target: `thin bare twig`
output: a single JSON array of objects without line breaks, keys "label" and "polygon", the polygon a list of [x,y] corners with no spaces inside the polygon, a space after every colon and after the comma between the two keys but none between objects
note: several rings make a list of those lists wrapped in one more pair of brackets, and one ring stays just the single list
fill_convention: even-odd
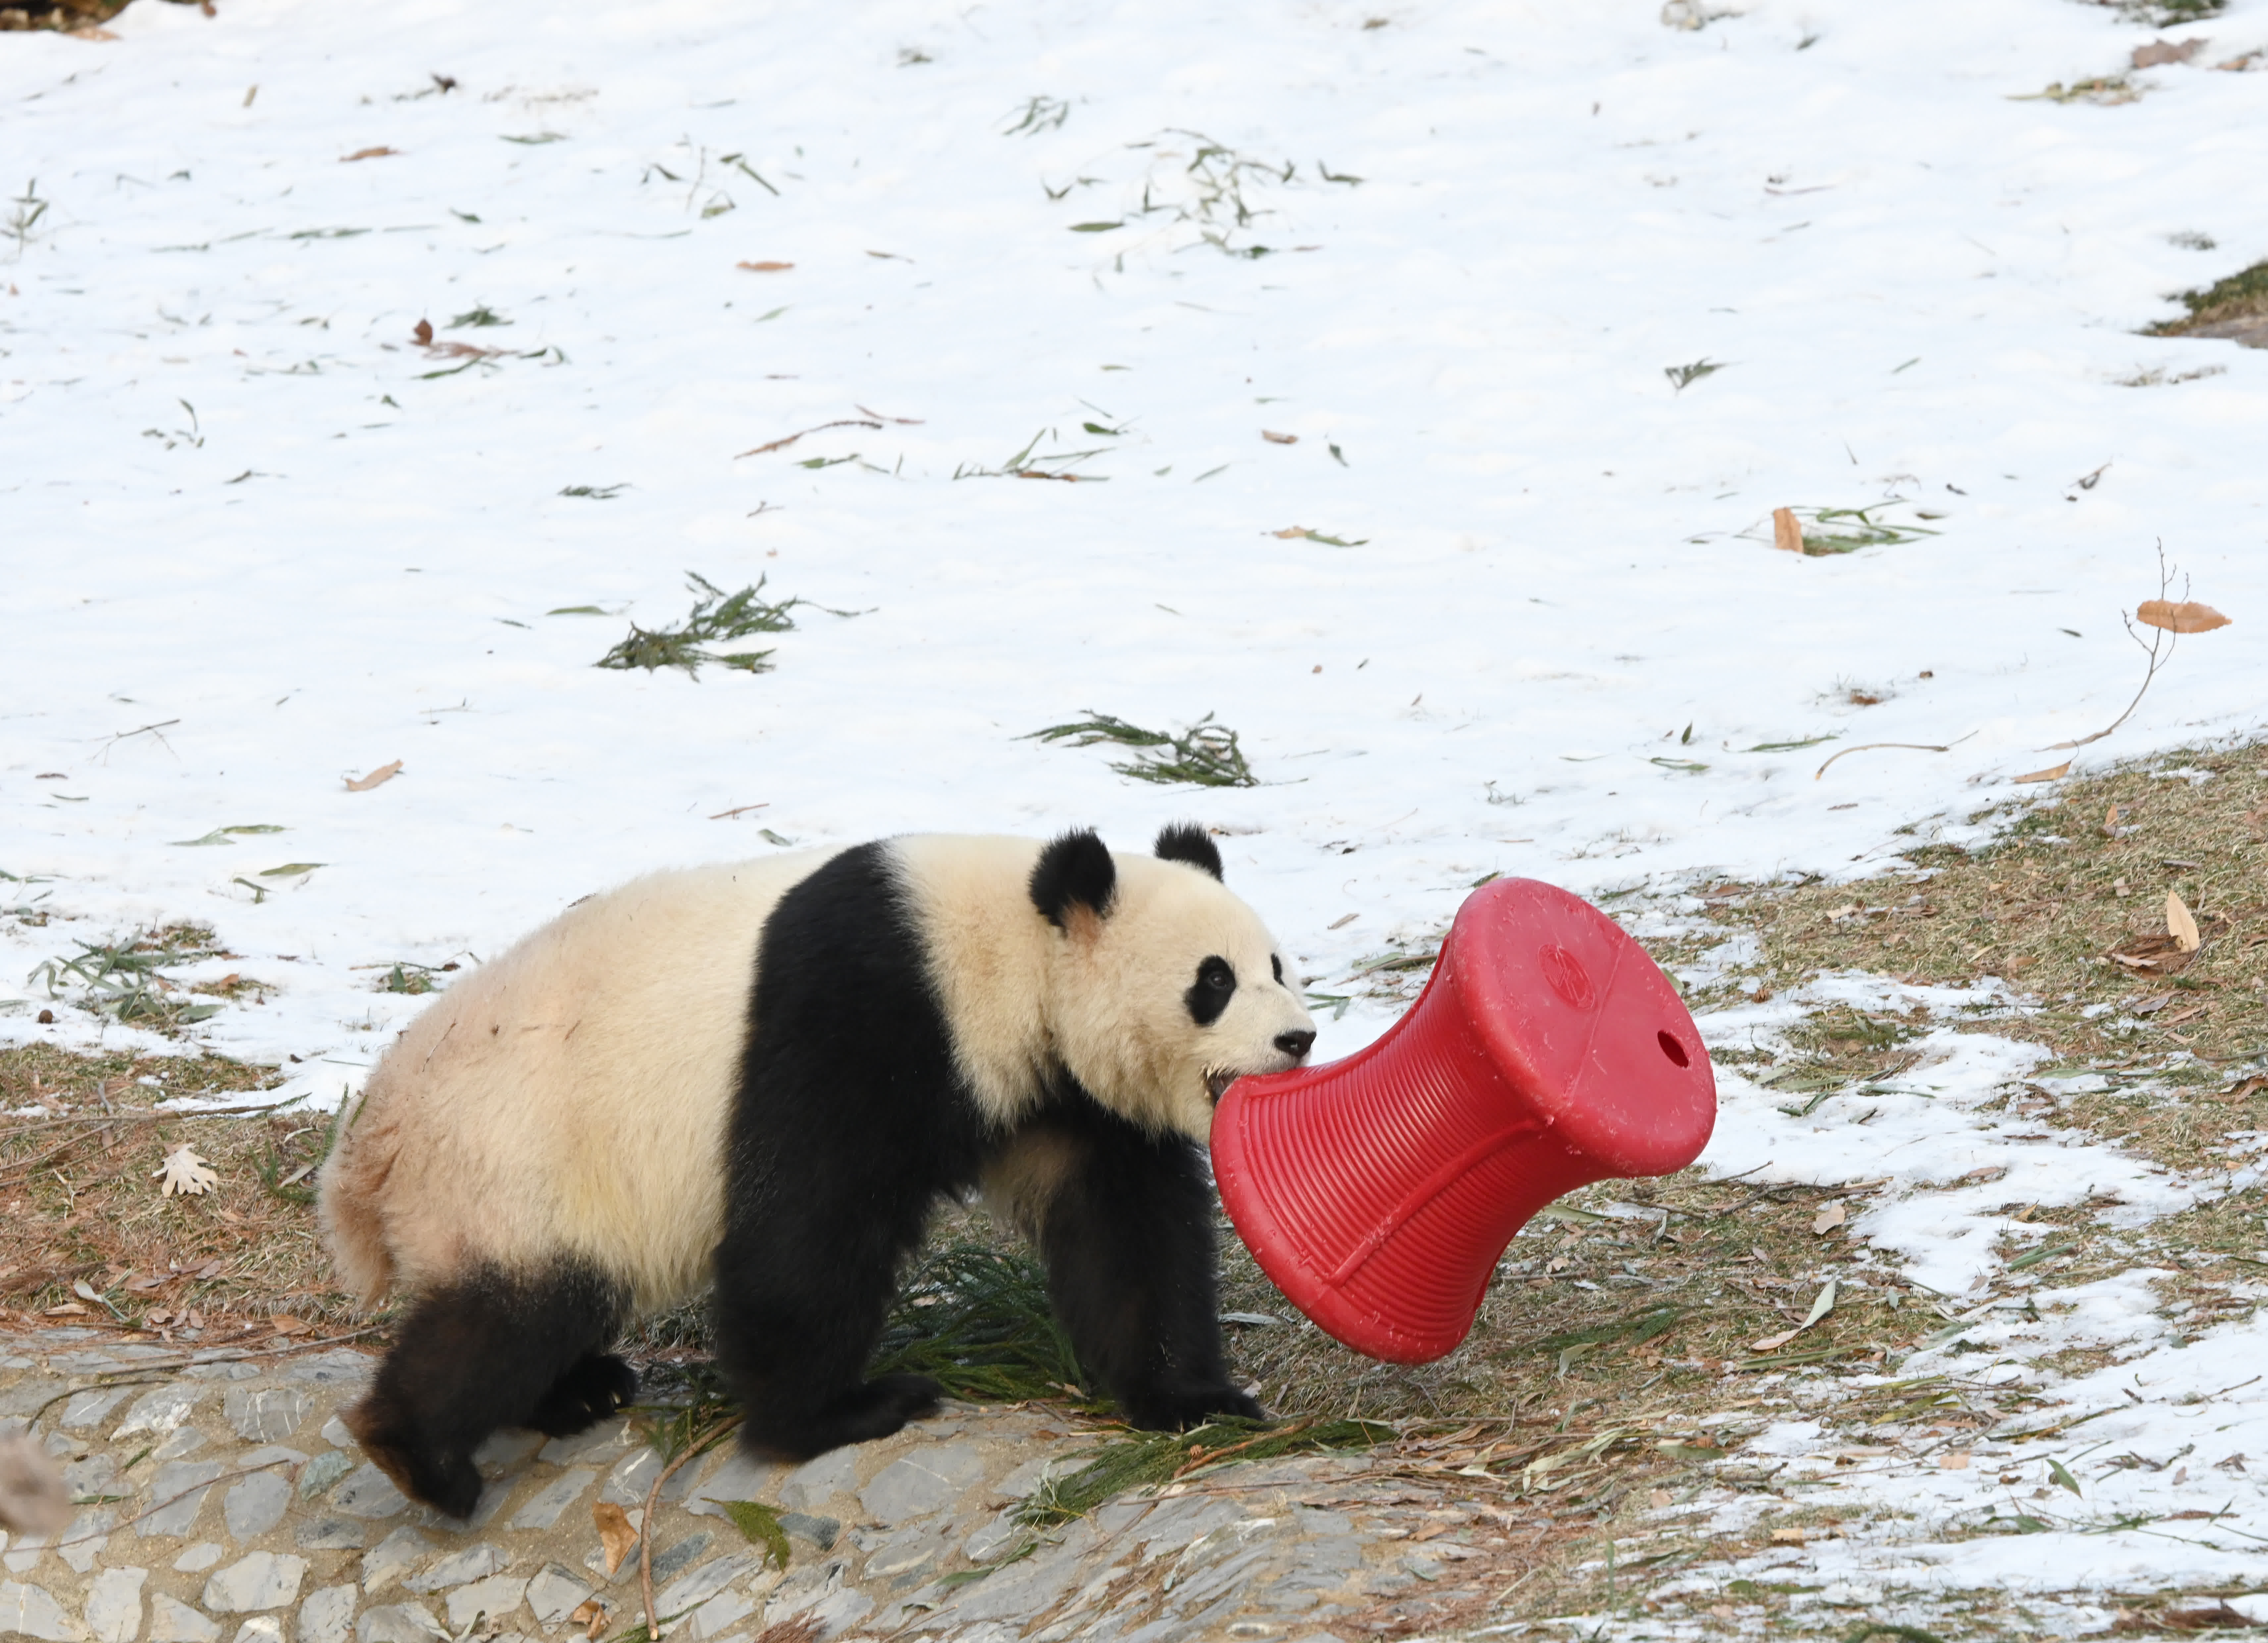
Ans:
[{"label": "thin bare twig", "polygon": [[[2144,648],[2148,659],[2145,678],[2129,705],[2110,726],[2087,737],[2051,744],[2044,751],[2074,749],[2105,738],[2120,727],[2139,706],[2158,672],[2171,660],[2179,637],[2177,632],[2153,628],[2153,637],[2146,645],[2136,630],[2134,618],[2122,611],[2122,619],[2129,637]],[[2161,540],[2156,544],[2160,568],[2159,600],[2164,600],[2174,570],[2166,564]],[[2183,597],[2186,600],[2190,587],[2184,578]]]},{"label": "thin bare twig", "polygon": [[1977,733],[1972,732],[1951,744],[1917,744],[1893,742],[1860,744],[1844,749],[1826,760],[1815,774],[1815,781],[1822,777],[1828,768],[1841,758],[1858,752],[1880,748],[1897,748],[1940,752],[1947,752]]},{"label": "thin bare twig", "polygon": [[766,453],[790,446],[806,435],[830,429],[846,426],[855,426],[879,429],[884,425],[880,421],[865,418],[851,418],[828,422],[774,440],[736,454],[733,460],[736,460],[747,456]]},{"label": "thin bare twig", "polygon": [[685,1451],[662,1469],[651,1486],[639,1529],[639,1573],[642,1599],[646,1620],[646,1643],[660,1643],[661,1632],[656,1607],[652,1567],[652,1544],[660,1491],[670,1477],[688,1462],[703,1454],[740,1425],[742,1418],[736,1414],[718,1422],[706,1433],[688,1441]]}]

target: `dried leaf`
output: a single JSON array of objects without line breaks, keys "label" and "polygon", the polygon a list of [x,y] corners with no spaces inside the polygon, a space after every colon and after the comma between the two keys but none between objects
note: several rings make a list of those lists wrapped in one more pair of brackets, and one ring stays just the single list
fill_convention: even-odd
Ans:
[{"label": "dried leaf", "polygon": [[1751,1350],[1759,1352],[1771,1352],[1783,1347],[1829,1314],[1834,1306],[1837,1287],[1837,1282],[1830,1280],[1820,1291],[1804,1321],[1793,1328],[1751,1343]]},{"label": "dried leaf", "polygon": [[1847,1205],[1840,1200],[1823,1208],[1815,1219],[1811,1227],[1815,1234],[1822,1234],[1845,1225],[1848,1219]]},{"label": "dried leaf", "polygon": [[631,1524],[625,1508],[617,1503],[601,1500],[593,1504],[593,1515],[602,1545],[606,1573],[611,1580],[637,1543],[640,1531]]},{"label": "dried leaf", "polygon": [[1271,443],[1288,446],[1298,443],[1298,435],[1263,430],[1261,434],[1264,440]]},{"label": "dried leaf", "polygon": [[178,1191],[191,1195],[202,1195],[217,1183],[219,1177],[190,1144],[183,1143],[166,1154],[159,1169],[152,1173],[154,1177],[163,1176],[162,1196],[172,1196]]},{"label": "dried leaf", "polygon": [[1774,549],[1801,554],[1806,550],[1800,523],[1790,508],[1779,507],[1772,511]]},{"label": "dried leaf", "polygon": [[2018,776],[2013,779],[2018,784],[2036,783],[2056,780],[2063,777],[2069,772],[2072,762],[2067,760],[2060,764]]},{"label": "dried leaf", "polygon": [[2229,619],[2208,605],[2192,601],[2175,602],[2154,599],[2142,603],[2136,612],[2137,620],[2146,625],[2179,634],[2204,632],[2231,624]]},{"label": "dried leaf", "polygon": [[1771,1532],[1770,1539],[1772,1544],[1803,1545],[1806,1540],[1806,1531],[1800,1528],[1777,1528]]},{"label": "dried leaf", "polygon": [[287,1315],[271,1315],[269,1322],[273,1330],[278,1335],[290,1336],[303,1333],[311,1330],[314,1326],[306,1321]]},{"label": "dried leaf", "polygon": [[767,261],[741,261],[735,265],[740,269],[749,271],[764,272],[785,271],[794,268],[795,264],[792,262]]},{"label": "dried leaf", "polygon": [[2167,896],[2165,915],[2169,932],[2182,953],[2191,954],[2197,952],[2202,945],[2198,925],[2191,912],[2176,892],[2169,890]]},{"label": "dried leaf", "polygon": [[346,790],[352,792],[366,792],[379,786],[401,772],[403,768],[403,762],[398,759],[371,771],[359,778],[348,778],[345,783]]},{"label": "dried leaf", "polygon": [[420,346],[430,346],[433,341],[434,330],[429,320],[421,319],[413,329],[413,340]]},{"label": "dried leaf", "polygon": [[1938,1465],[1942,1470],[1963,1470],[1970,1467],[1971,1458],[1968,1452],[1954,1451],[1940,1454],[1938,1459]]},{"label": "dried leaf", "polygon": [[601,1599],[592,1597],[584,1601],[569,1616],[570,1622],[585,1627],[585,1636],[595,1642],[606,1624],[608,1610]]},{"label": "dried leaf", "polygon": [[2208,43],[2205,37],[2194,37],[2177,43],[2161,39],[2133,48],[2130,56],[2131,66],[2137,70],[2189,62]]},{"label": "dried leaf", "polygon": [[381,145],[365,148],[343,157],[341,163],[350,163],[373,158],[395,156],[400,152],[389,146]]}]

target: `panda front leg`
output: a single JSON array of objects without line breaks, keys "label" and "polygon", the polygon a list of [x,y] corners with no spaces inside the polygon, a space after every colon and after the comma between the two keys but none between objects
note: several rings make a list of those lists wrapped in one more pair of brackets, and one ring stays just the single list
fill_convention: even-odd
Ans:
[{"label": "panda front leg", "polygon": [[919,1236],[928,1191],[826,1191],[825,1169],[814,1169],[790,1192],[753,1194],[733,1206],[715,1256],[716,1361],[743,1411],[742,1443],[753,1450],[791,1460],[806,1459],[839,1447],[886,1437],[936,1411],[944,1391],[933,1379],[909,1374],[866,1378],[864,1372],[881,1332],[903,1256]]},{"label": "panda front leg", "polygon": [[1221,1415],[1261,1419],[1265,1411],[1230,1379],[1219,1323],[1211,1190],[1196,1145],[1177,1134],[1151,1135],[1081,1097],[1022,1130],[988,1175],[988,1189],[1012,1200],[1012,1215],[1036,1242],[1047,1266],[1051,1302],[1081,1361],[1097,1374],[1131,1424],[1149,1429],[1181,1429]]}]

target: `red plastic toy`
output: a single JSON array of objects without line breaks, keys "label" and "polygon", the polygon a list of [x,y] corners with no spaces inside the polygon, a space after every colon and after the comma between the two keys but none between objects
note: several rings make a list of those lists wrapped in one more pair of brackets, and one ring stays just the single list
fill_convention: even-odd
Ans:
[{"label": "red plastic toy", "polygon": [[1215,1175],[1230,1217],[1263,1268],[1300,1309],[1336,1338],[1373,1358],[1414,1364],[1444,1356],[1468,1334],[1498,1260],[1514,1233],[1548,1201],[1602,1178],[1670,1174],[1693,1161],[1709,1140],[1716,1109],[1713,1074],[1692,1020],[1672,984],[1636,941],[1587,902],[1538,880],[1492,881],[1464,902],[1419,1001],[1376,1043],[1342,1061],[1235,1081],[1220,1100],[1211,1132]]}]

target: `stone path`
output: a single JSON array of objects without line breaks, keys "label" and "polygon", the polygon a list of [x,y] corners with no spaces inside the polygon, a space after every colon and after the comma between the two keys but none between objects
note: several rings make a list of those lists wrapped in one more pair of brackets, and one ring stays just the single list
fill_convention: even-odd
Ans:
[{"label": "stone path", "polygon": [[[336,1414],[357,1395],[376,1359],[348,1347],[281,1358],[125,1344],[93,1330],[0,1335],[0,1433],[26,1431],[62,1465],[77,1515],[60,1534],[0,1536],[0,1637],[65,1643],[462,1643],[471,1639],[614,1638],[643,1619],[635,1551],[608,1576],[593,1507],[614,1502],[638,1521],[659,1462],[621,1419],[569,1440],[500,1433],[478,1458],[490,1484],[470,1523],[458,1528],[408,1502],[356,1447]],[[1478,1512],[1377,1477],[1365,1457],[1319,1457],[1227,1470],[1156,1495],[1119,1499],[1075,1524],[1036,1534],[1014,1523],[1014,1503],[1094,1438],[1043,1412],[956,1407],[887,1441],[836,1452],[795,1470],[748,1461],[726,1446],[671,1477],[652,1527],[657,1605],[666,1635],[734,1643],[806,1615],[819,1639],[1012,1639],[1349,1641],[1390,1617],[1401,1594],[1462,1600],[1456,1565],[1501,1545]],[[793,1555],[784,1572],[747,1543],[718,1502],[742,1499],[778,1507]]]}]

